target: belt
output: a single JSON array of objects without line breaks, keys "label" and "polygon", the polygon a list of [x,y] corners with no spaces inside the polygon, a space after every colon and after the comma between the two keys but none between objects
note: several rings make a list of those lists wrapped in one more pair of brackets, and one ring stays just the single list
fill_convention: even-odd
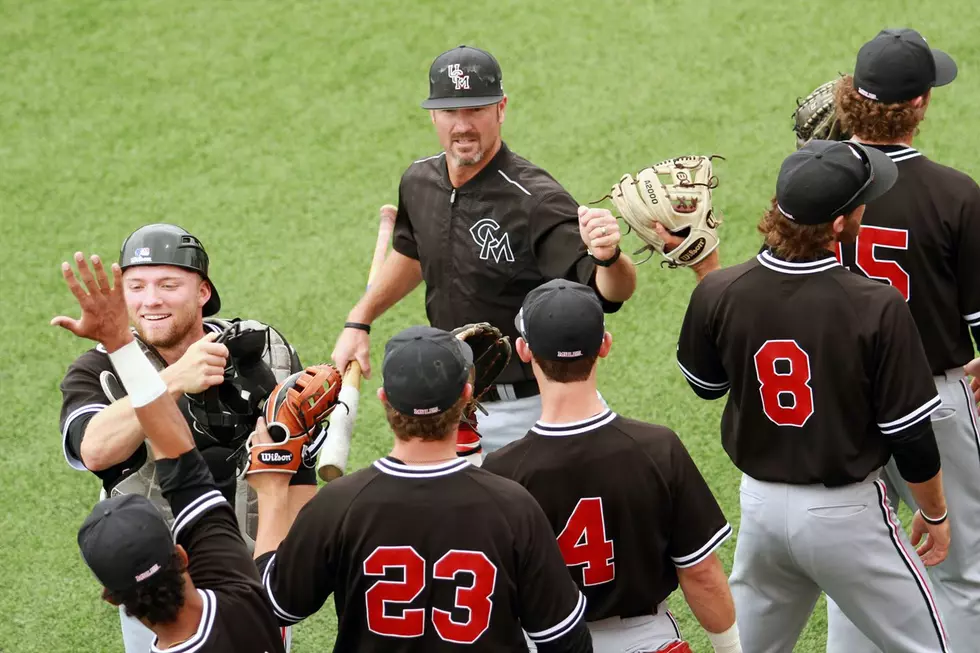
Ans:
[{"label": "belt", "polygon": [[539,395],[540,391],[536,380],[525,380],[510,384],[497,384],[490,387],[481,398],[481,402],[487,403],[497,401],[511,401]]}]

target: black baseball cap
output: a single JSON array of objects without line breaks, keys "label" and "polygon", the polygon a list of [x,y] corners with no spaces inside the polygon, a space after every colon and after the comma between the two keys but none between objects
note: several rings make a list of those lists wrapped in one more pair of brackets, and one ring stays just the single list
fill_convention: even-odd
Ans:
[{"label": "black baseball cap", "polygon": [[389,404],[402,414],[424,416],[442,413],[453,405],[459,399],[468,380],[473,361],[471,347],[446,331],[428,326],[415,326],[404,330],[391,338],[386,345],[382,367],[382,382]]},{"label": "black baseball cap", "polygon": [[83,523],[78,533],[78,542],[83,558],[102,585],[112,593],[121,593],[136,587],[170,566],[175,547],[171,532],[163,517],[152,503],[142,495],[126,494],[106,499],[98,503]]},{"label": "black baseball cap", "polygon": [[562,279],[555,279],[542,284],[528,293],[515,320],[515,326],[537,358],[545,360],[568,361],[596,355],[600,349],[605,331],[603,310],[599,300],[592,288],[579,283]]},{"label": "black baseball cap", "polygon": [[825,224],[881,196],[893,186],[898,176],[897,166],[887,155],[875,148],[848,141],[813,140],[799,150],[789,155],[782,164],[778,176],[776,193],[778,210],[787,218],[800,224],[809,225]]},{"label": "black baseball cap", "polygon": [[957,66],[951,57],[943,51],[931,48],[917,31],[909,28],[884,29],[872,40],[862,46],[858,54],[853,77],[855,91],[872,100],[889,103],[906,101],[925,94],[930,88],[948,84],[954,80],[957,74]]},{"label": "black baseball cap", "polygon": [[429,98],[420,105],[425,109],[453,109],[479,107],[494,104],[502,100],[504,95],[502,87],[501,72],[499,64],[489,52],[464,45],[442,53],[434,60],[429,70]]}]

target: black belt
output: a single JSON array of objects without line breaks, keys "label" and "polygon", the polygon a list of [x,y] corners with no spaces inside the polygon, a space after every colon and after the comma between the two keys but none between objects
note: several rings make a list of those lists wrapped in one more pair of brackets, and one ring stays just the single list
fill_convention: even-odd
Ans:
[{"label": "black belt", "polygon": [[[516,399],[521,399],[533,396],[539,395],[540,391],[536,380],[525,380],[510,384],[498,384],[501,385],[512,385]],[[488,402],[499,401],[502,399],[499,393],[496,385],[492,385],[481,398],[481,402]]]}]

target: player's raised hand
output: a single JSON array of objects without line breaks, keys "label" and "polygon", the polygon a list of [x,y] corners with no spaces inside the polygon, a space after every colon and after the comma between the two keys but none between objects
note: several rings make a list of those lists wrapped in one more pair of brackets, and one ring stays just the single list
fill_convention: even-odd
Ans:
[{"label": "player's raised hand", "polygon": [[54,317],[49,324],[64,328],[77,336],[86,338],[102,343],[111,353],[134,339],[129,328],[129,320],[122,285],[122,271],[115,262],[111,267],[113,279],[111,285],[100,258],[96,254],[90,257],[94,275],[82,252],[76,252],[74,257],[81,283],[67,261],[62,264],[62,274],[69,289],[75,297],[81,309],[81,317],[77,319],[65,316]]},{"label": "player's raised hand", "polygon": [[578,213],[580,234],[583,241],[594,257],[600,260],[608,260],[614,256],[621,240],[621,231],[616,219],[609,210],[579,206]]},{"label": "player's raised hand", "polygon": [[219,334],[209,333],[203,338],[193,343],[177,361],[162,372],[169,387],[185,394],[195,394],[203,392],[208,388],[222,383],[229,353],[227,346],[213,341]]},{"label": "player's raised hand", "polygon": [[[258,494],[281,492],[288,491],[291,478],[291,474],[283,473],[250,473],[245,476],[248,483]],[[263,417],[259,417],[254,431],[250,436],[249,444],[253,447],[263,445],[267,447],[276,443],[270,434]]]},{"label": "player's raised hand", "polygon": [[[911,543],[917,547],[916,551],[925,566],[934,566],[944,561],[948,554],[951,532],[948,518],[939,524],[931,524],[923,518],[921,511],[916,511],[913,517],[910,538]],[[926,535],[926,540],[921,545],[922,535]]]}]

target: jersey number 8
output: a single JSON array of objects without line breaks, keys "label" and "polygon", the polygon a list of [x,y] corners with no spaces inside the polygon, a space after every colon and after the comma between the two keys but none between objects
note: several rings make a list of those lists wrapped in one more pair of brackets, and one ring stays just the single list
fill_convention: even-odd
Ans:
[{"label": "jersey number 8", "polygon": [[[365,576],[383,576],[393,569],[401,569],[402,581],[378,580],[365,593],[367,625],[370,631],[378,635],[403,638],[422,637],[425,627],[425,609],[402,609],[400,616],[393,613],[393,604],[408,604],[415,600],[424,590],[426,582],[426,560],[410,546],[377,547],[364,561],[363,568]],[[491,597],[495,587],[497,569],[484,553],[478,551],[450,550],[434,564],[432,574],[434,579],[454,581],[457,575],[463,573],[472,578],[470,587],[457,587],[455,594],[455,608],[465,610],[468,616],[464,622],[454,621],[451,612],[433,608],[431,618],[437,634],[444,640],[460,644],[473,644],[488,629],[492,608]]]},{"label": "jersey number 8", "polygon": [[759,382],[763,411],[772,422],[780,426],[802,427],[814,412],[813,392],[809,384],[811,373],[808,354],[793,340],[769,340],[755,353],[754,362]]}]

